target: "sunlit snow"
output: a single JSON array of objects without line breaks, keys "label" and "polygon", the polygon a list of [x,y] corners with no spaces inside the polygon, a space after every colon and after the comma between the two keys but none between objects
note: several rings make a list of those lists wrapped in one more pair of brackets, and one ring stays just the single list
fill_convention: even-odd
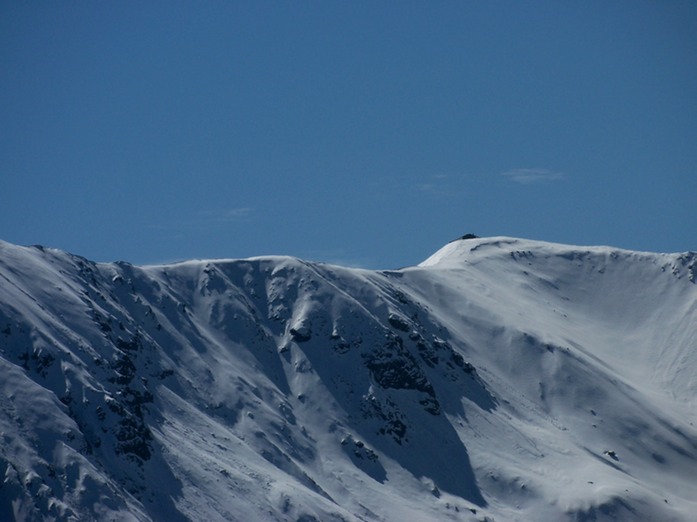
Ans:
[{"label": "sunlit snow", "polygon": [[98,264],[56,250],[0,244],[0,520],[280,520],[284,521],[605,520],[695,520],[697,499],[697,255],[634,252],[605,247],[578,247],[503,237],[453,241],[418,266],[392,271],[359,270],[283,257],[201,261],[139,268],[125,263]]}]

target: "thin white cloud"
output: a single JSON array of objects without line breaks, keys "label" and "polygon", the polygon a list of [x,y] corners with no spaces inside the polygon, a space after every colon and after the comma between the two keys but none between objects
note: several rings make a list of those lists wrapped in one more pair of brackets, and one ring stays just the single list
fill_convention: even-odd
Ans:
[{"label": "thin white cloud", "polygon": [[518,169],[514,169],[501,173],[501,175],[518,184],[532,184],[536,183],[561,180],[565,177],[564,173],[547,169],[535,168],[522,168]]},{"label": "thin white cloud", "polygon": [[235,208],[216,210],[206,210],[198,212],[198,216],[201,221],[215,223],[227,223],[243,221],[248,219],[254,210],[249,207],[237,207]]},{"label": "thin white cloud", "polygon": [[443,188],[433,183],[425,183],[421,184],[416,184],[416,189],[421,192],[434,193],[439,193],[443,191]]},{"label": "thin white cloud", "polygon": [[414,185],[415,189],[420,192],[432,195],[441,196],[448,196],[463,194],[463,188],[461,187],[463,179],[461,176],[451,176],[444,174],[437,174],[429,177],[425,182]]},{"label": "thin white cloud", "polygon": [[157,230],[178,231],[182,233],[186,231],[196,230],[198,231],[208,229],[222,225],[246,222],[250,220],[255,210],[250,207],[236,207],[227,209],[208,209],[198,211],[187,217],[182,217],[164,222],[149,224],[149,228]]}]

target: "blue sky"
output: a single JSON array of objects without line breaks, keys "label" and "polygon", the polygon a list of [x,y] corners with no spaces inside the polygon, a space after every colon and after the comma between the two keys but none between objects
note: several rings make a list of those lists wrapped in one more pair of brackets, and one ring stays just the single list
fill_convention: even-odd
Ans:
[{"label": "blue sky", "polygon": [[125,260],[136,263],[278,254],[372,268],[391,268],[419,263],[446,242],[465,233],[507,235],[574,244],[602,244],[649,251],[697,250],[697,3],[660,1],[276,2],[1,2],[0,6],[0,239],[20,244],[46,244],[100,261]]}]

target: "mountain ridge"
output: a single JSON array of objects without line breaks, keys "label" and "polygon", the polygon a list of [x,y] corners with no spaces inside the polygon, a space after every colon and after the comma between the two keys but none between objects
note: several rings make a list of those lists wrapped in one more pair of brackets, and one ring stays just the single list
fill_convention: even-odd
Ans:
[{"label": "mountain ridge", "polygon": [[126,520],[389,520],[417,516],[422,520],[626,519],[686,520],[695,507],[688,483],[697,473],[695,342],[697,307],[696,254],[652,254],[602,247],[577,247],[502,237],[469,239],[448,244],[416,267],[378,271],[352,269],[280,256],[195,261],[138,267],[127,263],[96,263],[55,250],[0,244],[0,350],[5,378],[3,384],[0,517],[23,519],[112,518]]}]

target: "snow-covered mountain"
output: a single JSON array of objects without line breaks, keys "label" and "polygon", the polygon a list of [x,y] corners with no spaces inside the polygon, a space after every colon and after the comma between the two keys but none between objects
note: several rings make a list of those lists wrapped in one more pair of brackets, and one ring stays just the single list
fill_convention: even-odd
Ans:
[{"label": "snow-covered mountain", "polygon": [[697,502],[697,254],[660,254],[569,246],[502,237],[453,241],[418,266],[392,271],[358,270],[282,257],[205,261],[139,267],[124,263],[98,264],[57,250],[0,244],[0,520],[224,520],[243,521],[696,520]]}]

